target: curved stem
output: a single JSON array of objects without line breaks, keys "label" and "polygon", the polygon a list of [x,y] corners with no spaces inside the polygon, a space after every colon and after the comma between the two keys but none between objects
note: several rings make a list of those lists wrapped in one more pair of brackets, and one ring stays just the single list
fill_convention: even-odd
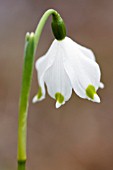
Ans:
[{"label": "curved stem", "polygon": [[22,76],[22,84],[20,98],[19,108],[18,125],[18,170],[25,170],[26,157],[26,143],[27,125],[27,119],[28,111],[29,97],[31,85],[32,75],[34,62],[34,58],[36,50],[36,48],[38,44],[40,36],[42,32],[44,26],[49,16],[52,14],[56,16],[59,15],[55,10],[51,9],[49,10],[47,10],[42,17],[36,29],[35,34],[33,33],[29,34],[29,32],[26,36],[25,48],[24,55],[23,73]]},{"label": "curved stem", "polygon": [[38,40],[39,42],[40,36],[41,34],[45,24],[49,16],[52,15],[58,16],[60,14],[56,13],[58,12],[53,9],[50,9],[46,11],[41,18],[35,32],[35,51],[38,44]]}]

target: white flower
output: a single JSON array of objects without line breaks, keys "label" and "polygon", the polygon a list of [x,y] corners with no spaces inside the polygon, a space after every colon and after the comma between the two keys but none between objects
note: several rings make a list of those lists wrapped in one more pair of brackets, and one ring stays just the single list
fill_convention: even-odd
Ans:
[{"label": "white flower", "polygon": [[85,98],[98,103],[100,102],[100,99],[96,92],[99,87],[102,88],[104,87],[103,83],[100,82],[100,79],[101,75],[99,65],[96,63],[94,54],[93,53],[90,49],[84,47],[78,44],[69,38],[67,36],[63,41],[54,40],[50,48],[46,54],[44,56],[37,60],[36,65],[36,69],[38,73],[38,77],[39,85],[40,86],[38,94],[33,98],[33,102],[40,101],[45,98],[45,92],[46,94],[45,85],[46,84],[49,95],[53,98],[56,99],[56,108],[60,107],[62,105],[67,101],[68,101],[72,94],[72,88],[78,96],[82,98]]}]

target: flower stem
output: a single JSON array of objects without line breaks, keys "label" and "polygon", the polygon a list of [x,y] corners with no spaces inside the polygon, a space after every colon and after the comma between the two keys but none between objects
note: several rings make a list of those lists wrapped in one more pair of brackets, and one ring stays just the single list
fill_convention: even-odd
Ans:
[{"label": "flower stem", "polygon": [[27,34],[26,37],[25,49],[24,56],[23,74],[22,79],[22,85],[20,99],[19,111],[19,115],[18,120],[19,118],[18,125],[18,170],[23,170],[24,166],[25,168],[26,156],[26,138],[27,122],[27,118],[28,102],[30,89],[32,76],[32,73],[34,61],[34,33],[30,33],[32,34]]},{"label": "flower stem", "polygon": [[18,170],[25,170],[25,164],[27,164],[23,161],[24,162],[18,162]]},{"label": "flower stem", "polygon": [[39,42],[40,36],[41,34],[45,24],[49,16],[52,15],[56,16],[56,17],[60,15],[57,13],[58,12],[53,9],[50,9],[46,11],[41,18],[35,32],[35,50],[38,44],[38,40]]},{"label": "flower stem", "polygon": [[38,44],[40,36],[42,32],[42,30],[49,16],[52,14],[56,16],[60,15],[54,10],[52,9],[48,10],[47,10],[42,17],[36,29],[35,34],[33,33],[29,34],[28,32],[26,35],[25,47],[24,56],[23,72],[22,77],[22,84],[20,96],[19,108],[18,125],[18,156],[17,154],[18,160],[18,170],[25,170],[26,164],[26,157],[27,159],[26,152],[26,146],[27,122],[28,109],[29,99],[31,84],[33,70],[35,51],[36,53],[36,48]]}]

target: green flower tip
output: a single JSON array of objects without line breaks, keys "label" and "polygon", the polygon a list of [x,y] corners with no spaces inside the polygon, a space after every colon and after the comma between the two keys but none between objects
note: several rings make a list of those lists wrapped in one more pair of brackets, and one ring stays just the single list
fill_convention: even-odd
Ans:
[{"label": "green flower tip", "polygon": [[41,87],[40,86],[37,94],[38,95],[35,95],[32,101],[33,103],[37,103],[36,102],[41,100],[44,99],[44,98]]},{"label": "green flower tip", "polygon": [[64,97],[61,93],[57,92],[55,95],[56,103],[56,108],[58,108],[65,103],[64,98]]},{"label": "green flower tip", "polygon": [[61,105],[64,101],[64,97],[61,93],[57,92],[55,95],[55,97],[56,101],[58,101]]},{"label": "green flower tip", "polygon": [[39,100],[42,96],[42,90],[40,86],[37,94],[37,99]]},{"label": "green flower tip", "polygon": [[94,98],[94,94],[96,94],[96,91],[94,86],[93,85],[89,85],[86,89],[86,95],[93,100]]},{"label": "green flower tip", "polygon": [[100,103],[100,99],[96,92],[96,90],[94,86],[92,85],[88,85],[88,87],[86,89],[86,93],[87,97],[91,99],[91,100],[95,102]]}]

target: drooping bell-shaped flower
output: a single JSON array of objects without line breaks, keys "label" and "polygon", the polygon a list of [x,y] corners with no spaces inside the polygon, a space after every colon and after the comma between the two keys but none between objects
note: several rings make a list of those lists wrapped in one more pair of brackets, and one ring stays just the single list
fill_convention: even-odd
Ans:
[{"label": "drooping bell-shaped flower", "polygon": [[100,86],[100,88],[103,88],[104,84],[100,82],[101,75],[99,65],[96,63],[94,54],[93,53],[90,49],[84,47],[78,44],[66,36],[62,41],[54,40],[50,48],[46,54],[42,57],[37,60],[36,65],[36,69],[38,73],[39,90],[37,95],[33,98],[33,102],[39,101],[45,98],[46,93],[45,86],[46,85],[47,86],[47,90],[50,96],[56,100],[56,108],[60,107],[62,105],[67,101],[68,101],[72,94],[72,88],[76,94],[80,97],[86,99],[99,103],[100,99],[96,92]]}]

